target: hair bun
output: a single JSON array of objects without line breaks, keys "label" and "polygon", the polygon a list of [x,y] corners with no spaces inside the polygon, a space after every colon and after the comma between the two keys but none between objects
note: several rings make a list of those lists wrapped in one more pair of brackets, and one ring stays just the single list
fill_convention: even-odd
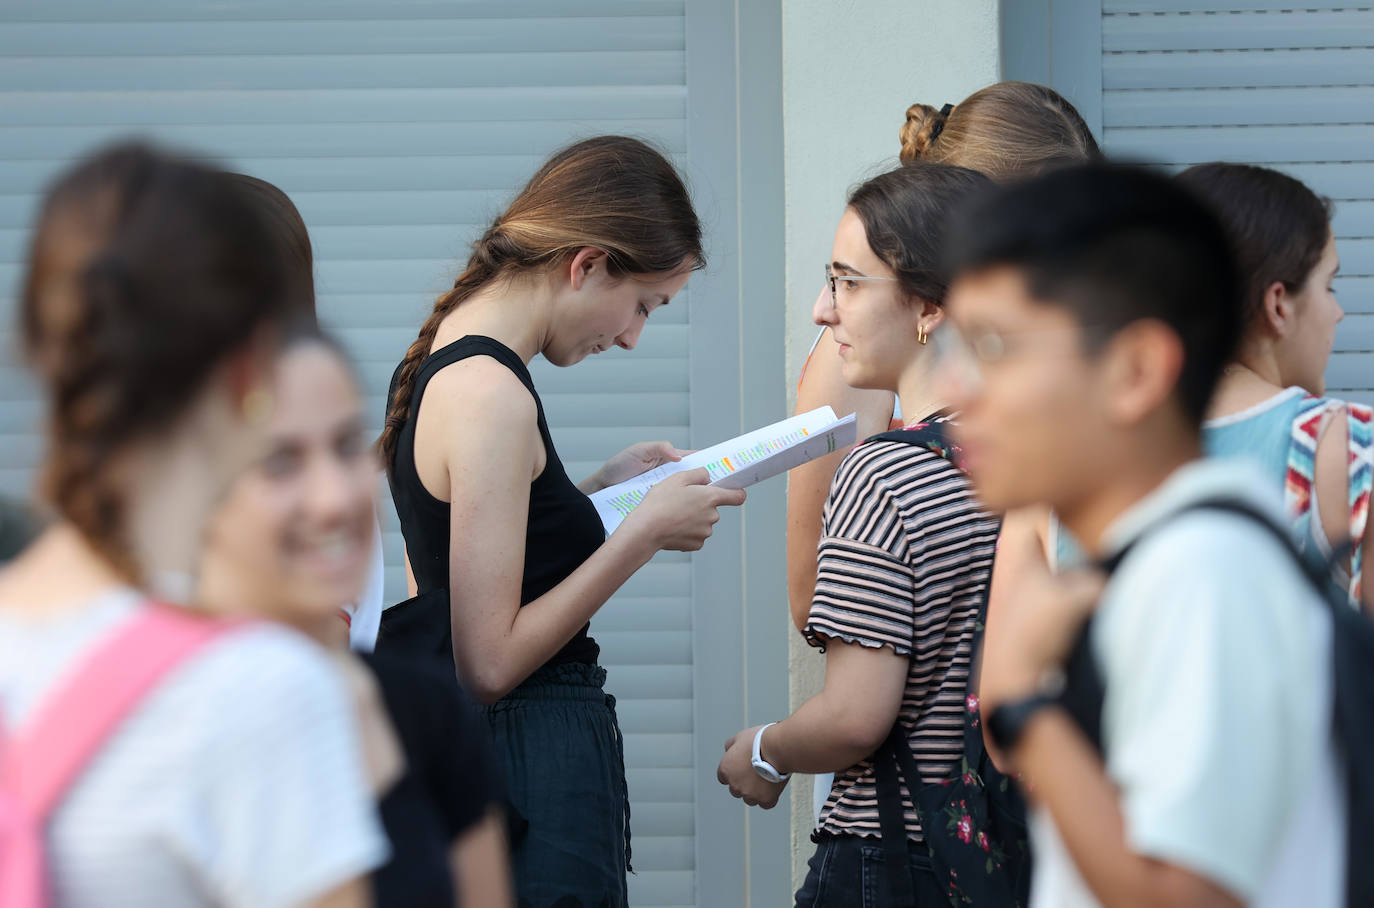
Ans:
[{"label": "hair bun", "polygon": [[899,156],[902,163],[910,163],[920,159],[931,144],[937,123],[942,119],[938,110],[930,105],[917,103],[910,106],[906,112],[906,119],[899,132],[901,145]]}]

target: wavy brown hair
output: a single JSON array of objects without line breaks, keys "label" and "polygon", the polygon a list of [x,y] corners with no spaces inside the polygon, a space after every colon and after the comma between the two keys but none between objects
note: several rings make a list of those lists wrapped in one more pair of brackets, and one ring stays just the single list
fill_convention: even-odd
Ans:
[{"label": "wavy brown hair", "polygon": [[221,172],[139,144],[123,144],[95,154],[61,175],[46,195],[33,236],[22,288],[20,325],[25,351],[50,393],[48,449],[40,482],[43,495],[101,554],[132,581],[141,577],[125,539],[128,503],[117,465],[130,446],[174,429],[223,359],[248,343],[259,328],[282,317],[291,305],[286,263],[258,211],[235,190]]},{"label": "wavy brown hair", "polygon": [[398,434],[410,416],[415,377],[430,351],[442,320],[465,300],[494,281],[555,266],[589,246],[606,253],[608,274],[613,278],[634,275],[660,275],[678,271],[686,260],[693,269],[705,266],[701,228],[686,187],[674,168],[660,153],[637,139],[606,135],[578,142],[555,153],[537,172],[510,205],[473,244],[471,256],[452,288],[440,296],[402,361],[377,447],[388,473],[392,470]]},{"label": "wavy brown hair", "polygon": [[900,161],[955,165],[976,170],[999,182],[1030,177],[1055,168],[1099,160],[1100,150],[1085,121],[1071,103],[1051,88],[1033,83],[1004,80],[975,92],[946,114],[927,104],[913,104],[900,131]]}]

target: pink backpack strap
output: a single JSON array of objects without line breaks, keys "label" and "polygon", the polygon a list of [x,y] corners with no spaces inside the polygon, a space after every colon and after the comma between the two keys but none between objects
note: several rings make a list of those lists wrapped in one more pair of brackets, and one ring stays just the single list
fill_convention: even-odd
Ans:
[{"label": "pink backpack strap", "polygon": [[146,608],[113,632],[82,660],[75,672],[41,703],[31,719],[0,743],[0,833],[6,844],[0,851],[0,904],[25,906],[46,904],[42,836],[48,818],[91,759],[128,714],[151,692],[162,678],[201,647],[235,624],[211,620],[168,607],[155,606]]}]

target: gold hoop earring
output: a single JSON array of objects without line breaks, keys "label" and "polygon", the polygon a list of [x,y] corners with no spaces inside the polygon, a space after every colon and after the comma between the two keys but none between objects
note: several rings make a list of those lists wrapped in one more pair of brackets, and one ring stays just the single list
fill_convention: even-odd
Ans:
[{"label": "gold hoop earring", "polygon": [[918,326],[917,340],[920,345],[926,345],[929,337],[927,330],[922,326]]}]

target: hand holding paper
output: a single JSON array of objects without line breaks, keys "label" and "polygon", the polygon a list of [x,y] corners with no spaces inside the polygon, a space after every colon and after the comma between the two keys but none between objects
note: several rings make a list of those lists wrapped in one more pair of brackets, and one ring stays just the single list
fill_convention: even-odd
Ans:
[{"label": "hand holding paper", "polygon": [[655,485],[645,496],[643,500],[624,521],[636,524],[634,535],[652,540],[655,550],[682,551],[697,551],[703,546],[719,519],[719,508],[742,505],[746,496],[745,490],[724,488],[709,484],[709,475],[703,467],[691,470],[678,471]]},{"label": "hand holding paper", "polygon": [[831,407],[823,407],[754,431],[684,457],[679,462],[663,464],[624,482],[606,488],[590,496],[609,535],[644,499],[650,488],[669,476],[684,470],[705,468],[711,485],[722,488],[741,489],[849,445],[856,441],[857,429],[854,413],[837,420]]}]

